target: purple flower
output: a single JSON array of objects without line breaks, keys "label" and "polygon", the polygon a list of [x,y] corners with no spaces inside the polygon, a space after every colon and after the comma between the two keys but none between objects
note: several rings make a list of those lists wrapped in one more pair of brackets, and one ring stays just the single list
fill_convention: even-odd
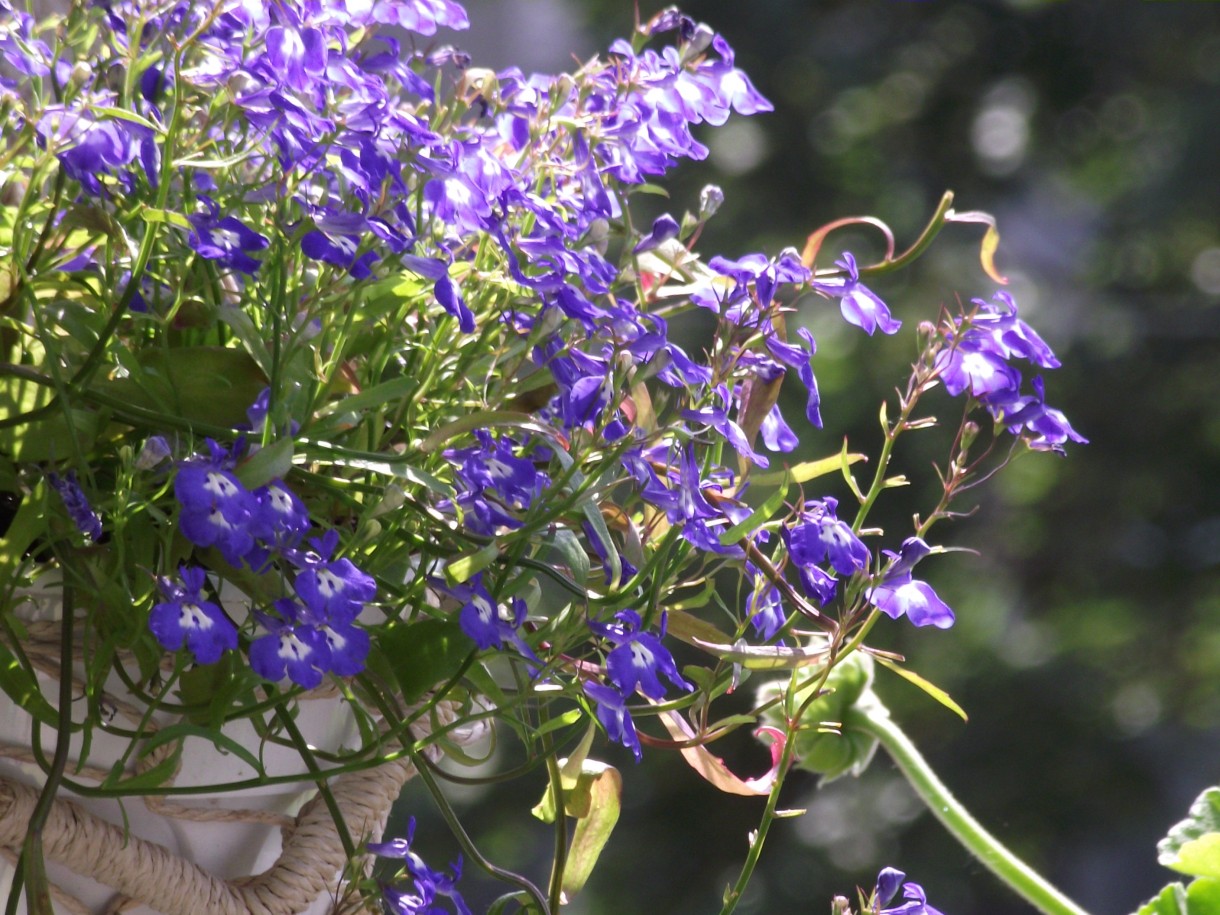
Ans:
[{"label": "purple flower", "polygon": [[812,287],[830,296],[839,298],[843,317],[850,323],[866,331],[871,336],[878,327],[884,334],[893,334],[901,328],[901,321],[892,318],[889,308],[879,297],[860,282],[858,267],[852,254],[846,252],[836,263],[846,272],[846,276],[821,281],[815,280],[810,283]]},{"label": "purple flower", "polygon": [[651,231],[635,245],[632,250],[635,255],[654,249],[667,240],[677,237],[681,228],[677,221],[669,214],[663,214],[654,221]]},{"label": "purple flower", "polygon": [[535,664],[542,665],[518,630],[524,618],[526,606],[524,600],[517,598],[511,599],[512,615],[508,620],[501,616],[499,606],[483,585],[481,573],[470,580],[470,584],[454,590],[454,594],[465,601],[459,612],[459,623],[464,633],[481,649],[500,648],[507,642],[513,644],[527,658]]},{"label": "purple flower", "polygon": [[399,26],[426,36],[434,35],[438,27],[446,27],[457,30],[469,28],[469,20],[463,7],[452,0],[357,0],[353,3],[349,1],[347,8],[368,6],[371,10],[373,20],[379,23]]},{"label": "purple flower", "polygon": [[202,194],[199,198],[208,212],[189,217],[194,229],[188,236],[188,245],[202,257],[215,260],[221,265],[231,267],[247,274],[254,274],[260,266],[259,261],[250,256],[250,252],[267,248],[270,242],[266,237],[250,229],[234,216],[219,216],[219,207],[208,197]]},{"label": "purple flower", "polygon": [[181,465],[174,481],[174,493],[182,508],[179,517],[179,527],[189,541],[203,547],[216,546],[230,564],[239,567],[254,547],[254,538],[249,528],[257,505],[253,495],[240,483],[227,466],[230,460],[226,452],[210,439],[211,460],[192,460]]},{"label": "purple flower", "polygon": [[596,714],[599,721],[605,729],[609,738],[632,750],[637,762],[642,759],[642,751],[633,721],[624,698],[617,690],[599,683],[585,682],[582,687],[586,695],[596,703]]},{"label": "purple flower", "polygon": [[170,651],[180,650],[184,642],[198,663],[210,664],[216,662],[224,651],[236,649],[238,645],[237,630],[218,605],[204,599],[200,594],[206,579],[204,569],[184,566],[180,568],[181,585],[164,576],[159,583],[166,600],[154,606],[149,615],[149,627],[162,647]]},{"label": "purple flower", "polygon": [[1046,405],[1043,380],[1039,375],[1033,379],[1034,396],[1022,396],[1007,402],[1003,401],[989,402],[988,407],[997,420],[1006,425],[1009,431],[1018,434],[1024,431],[1030,434],[1026,438],[1030,448],[1037,450],[1048,450],[1062,453],[1068,440],[1083,444],[1089,441],[1074,430],[1062,412]]},{"label": "purple flower", "polygon": [[881,582],[869,591],[868,598],[872,604],[895,620],[904,615],[916,626],[932,625],[938,628],[947,628],[953,625],[955,617],[953,612],[935,593],[928,583],[911,578],[911,570],[917,562],[933,551],[922,539],[912,537],[903,542],[900,553],[886,552],[893,562],[884,573]]},{"label": "purple flower", "polygon": [[48,482],[57,492],[70,516],[80,532],[94,542],[99,540],[103,532],[102,522],[99,516],[94,512],[78,482],[75,470],[71,470],[63,477],[53,473],[48,474]]},{"label": "purple flower", "polygon": [[[869,906],[868,912],[876,912],[880,915],[943,915],[940,911],[926,903],[926,895],[922,887],[917,884],[909,882],[904,883],[905,874],[897,869],[887,867],[880,872]],[[882,908],[889,905],[902,885],[903,897],[907,901],[897,906]]]},{"label": "purple flower", "polygon": [[846,522],[836,519],[837,500],[827,497],[822,500],[808,503],[795,524],[785,527],[783,532],[793,561],[803,568],[816,566],[827,560],[840,575],[848,576],[866,569],[870,560],[869,550]]},{"label": "purple flower", "polygon": [[315,625],[306,621],[306,613],[291,599],[286,598],[276,601],[275,608],[282,618],[278,618],[256,611],[255,616],[269,633],[251,642],[249,653],[251,669],[269,681],[278,682],[286,675],[296,684],[306,689],[313,689],[321,683],[323,672],[330,668],[330,645],[324,633]]},{"label": "purple flower", "polygon": [[753,581],[752,589],[746,604],[746,611],[751,623],[759,637],[768,641],[781,629],[785,622],[784,608],[778,588],[759,573],[752,564],[746,562],[746,568]]},{"label": "purple flower", "polygon": [[441,906],[439,897],[448,901],[456,915],[470,915],[470,911],[455,886],[461,876],[462,864],[460,856],[451,866],[449,874],[430,868],[411,847],[416,826],[415,817],[410,817],[406,837],[367,845],[368,851],[380,857],[402,860],[406,877],[412,882],[410,888],[391,884],[383,886],[383,894],[391,912],[397,915],[447,915],[448,909]]},{"label": "purple flower", "polygon": [[412,255],[404,255],[402,259],[405,267],[411,271],[434,281],[434,293],[438,302],[446,312],[458,319],[460,330],[464,333],[472,333],[476,328],[474,317],[457,287],[449,276],[447,263],[437,258],[429,258]]},{"label": "purple flower", "polygon": [[303,568],[294,581],[294,587],[303,601],[327,622],[333,625],[347,625],[360,614],[365,604],[376,597],[376,584],[373,578],[345,558],[334,560],[330,558],[338,544],[339,534],[332,528],[321,537],[310,540],[317,552],[299,553],[292,556],[293,561]]},{"label": "purple flower", "polygon": [[254,537],[278,546],[295,546],[310,528],[311,523],[308,511],[301,501],[282,481],[275,480],[252,493],[253,501],[249,530]]},{"label": "purple flower", "polygon": [[[674,685],[687,691],[693,690],[694,686],[682,677],[671,654],[656,634],[640,630],[641,620],[636,611],[624,610],[615,615],[618,624],[603,624],[590,620],[588,626],[596,633],[614,642],[616,646],[607,656],[606,667],[609,678],[626,697],[638,688],[648,697],[657,701],[664,697],[666,690],[660,679],[661,674]],[[663,613],[660,634],[665,635],[665,617]]]}]

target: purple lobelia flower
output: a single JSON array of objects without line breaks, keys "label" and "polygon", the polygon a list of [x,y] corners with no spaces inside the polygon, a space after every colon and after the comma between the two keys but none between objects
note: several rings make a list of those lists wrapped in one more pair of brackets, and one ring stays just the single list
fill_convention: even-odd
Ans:
[{"label": "purple lobelia flower", "polygon": [[279,547],[295,547],[310,528],[311,522],[307,509],[298,496],[294,493],[280,480],[274,480],[252,492],[253,502],[249,530],[253,536],[266,543]]},{"label": "purple lobelia flower", "polygon": [[283,598],[274,603],[280,618],[256,610],[255,617],[269,633],[254,640],[250,645],[249,654],[251,669],[269,681],[280,682],[286,675],[296,684],[306,689],[316,688],[321,682],[324,671],[329,670],[331,662],[329,642],[320,628],[311,621],[312,617],[291,598]]},{"label": "purple lobelia flower", "polygon": [[188,245],[202,257],[217,261],[220,265],[231,267],[247,274],[254,274],[261,264],[249,253],[265,249],[270,243],[266,237],[252,230],[234,216],[221,216],[217,204],[204,194],[200,198],[207,212],[189,217],[193,230],[188,237]]},{"label": "purple lobelia flower", "polygon": [[637,254],[652,250],[667,240],[677,237],[681,228],[677,221],[669,214],[663,214],[655,220],[649,233],[633,247],[632,253]]},{"label": "purple lobelia flower", "polygon": [[874,293],[859,281],[859,270],[853,255],[845,252],[840,260],[835,263],[845,271],[846,276],[821,281],[815,280],[810,283],[813,288],[826,294],[840,299],[840,307],[844,318],[850,323],[866,331],[871,336],[877,328],[886,334],[894,334],[901,328],[901,321],[893,318],[887,305]]},{"label": "purple lobelia flower", "polygon": [[1064,414],[1059,410],[1046,405],[1043,379],[1039,376],[1032,380],[1035,395],[1014,397],[1011,401],[997,400],[988,402],[988,410],[1014,434],[1028,433],[1025,437],[1029,447],[1035,450],[1063,452],[1067,440],[1085,444],[1089,441],[1074,430]]},{"label": "purple lobelia flower", "polygon": [[596,715],[610,739],[623,745],[632,751],[638,763],[642,757],[642,751],[638,736],[624,697],[615,689],[599,683],[585,682],[582,687],[587,697],[596,702]]},{"label": "purple lobelia flower", "polygon": [[254,536],[249,528],[257,506],[254,497],[238,480],[229,468],[231,460],[227,452],[212,440],[207,440],[211,459],[194,459],[181,464],[174,482],[175,495],[182,508],[179,517],[179,527],[187,539],[198,546],[216,546],[231,565],[239,566],[254,548]]},{"label": "purple lobelia flower", "polygon": [[380,857],[401,860],[411,885],[407,887],[391,884],[383,886],[383,894],[390,911],[396,915],[448,915],[449,909],[441,906],[441,900],[447,900],[456,915],[470,915],[470,911],[456,887],[461,876],[462,864],[460,856],[451,866],[448,874],[430,867],[412,848],[416,822],[412,816],[408,823],[406,839],[398,838],[378,843],[369,843],[367,847],[370,852]]},{"label": "purple lobelia flower", "polygon": [[840,575],[849,576],[868,567],[870,552],[847,523],[836,518],[837,500],[827,497],[822,500],[808,503],[796,522],[783,530],[792,560],[802,568],[816,566],[827,560]]},{"label": "purple lobelia flower", "polygon": [[746,605],[746,611],[751,623],[759,637],[768,641],[781,629],[785,622],[784,608],[778,588],[758,572],[752,564],[747,562],[746,570],[753,583]]},{"label": "purple lobelia flower", "polygon": [[376,584],[373,578],[358,568],[348,558],[330,559],[338,545],[339,533],[331,528],[320,538],[311,539],[315,552],[297,552],[290,558],[303,569],[295,578],[294,587],[308,607],[314,608],[321,617],[333,625],[346,625],[358,616],[366,604],[376,597]]},{"label": "purple lobelia flower", "polygon": [[180,650],[184,642],[199,663],[211,664],[217,661],[225,650],[237,649],[238,643],[237,630],[218,605],[203,598],[201,592],[206,580],[205,572],[202,568],[183,566],[180,570],[181,585],[165,576],[161,578],[159,584],[166,599],[152,608],[149,618],[149,627],[163,648],[172,651]]},{"label": "purple lobelia flower", "polygon": [[[943,915],[940,911],[927,904],[926,895],[922,887],[912,882],[904,882],[906,874],[896,869],[887,867],[882,870],[878,876],[870,904],[869,912],[875,912],[879,915]],[[898,892],[900,885],[906,901],[896,906],[888,907]]]},{"label": "purple lobelia flower", "polygon": [[459,612],[459,623],[463,631],[480,649],[501,648],[506,642],[514,645],[528,660],[537,665],[541,663],[519,632],[519,628],[524,618],[526,607],[525,601],[515,597],[511,601],[512,616],[507,619],[501,615],[500,607],[483,585],[481,573],[472,578],[467,585],[450,590],[464,603]]},{"label": "purple lobelia flower", "polygon": [[868,591],[868,598],[872,604],[895,620],[904,615],[916,626],[932,625],[938,628],[947,628],[953,625],[955,618],[953,611],[939,598],[928,583],[912,579],[911,570],[917,562],[933,551],[923,540],[913,536],[904,542],[898,554],[886,550],[893,563],[884,572],[881,582]]},{"label": "purple lobelia flower", "polygon": [[54,473],[48,474],[48,481],[59,495],[67,511],[78,529],[91,540],[95,542],[102,536],[103,528],[101,519],[92,508],[78,482],[75,471],[71,470],[64,477]]},{"label": "purple lobelia flower", "polygon": [[616,647],[607,655],[606,666],[609,679],[617,686],[625,697],[639,688],[649,699],[660,700],[667,690],[660,680],[661,674],[674,685],[689,692],[695,687],[681,676],[672,655],[660,640],[665,631],[665,617],[663,613],[659,636],[640,629],[641,619],[635,611],[625,610],[615,614],[616,624],[603,624],[590,620],[588,624],[591,630],[615,643]]}]

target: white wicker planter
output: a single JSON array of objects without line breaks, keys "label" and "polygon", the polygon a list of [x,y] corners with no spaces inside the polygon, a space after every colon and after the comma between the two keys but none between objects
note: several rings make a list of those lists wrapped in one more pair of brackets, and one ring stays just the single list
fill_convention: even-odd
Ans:
[{"label": "white wicker planter", "polygon": [[[262,786],[226,795],[203,795],[163,800],[79,798],[62,789],[45,827],[43,843],[57,913],[162,912],[171,915],[246,915],[319,915],[331,911],[346,856],[324,804],[306,802],[317,794],[309,780],[298,783]],[[29,750],[33,718],[0,691],[0,885],[0,905],[6,899],[14,874],[14,863],[44,779]],[[414,771],[408,762],[398,761],[330,780],[329,785],[356,840],[380,836],[390,806]],[[311,747],[332,751],[355,741],[356,727],[350,710],[337,694],[301,702],[297,724]],[[221,753],[205,739],[188,739],[174,786],[201,786],[256,778],[256,772],[237,755]],[[99,780],[127,747],[127,741],[95,732],[86,771],[76,772],[81,736],[75,734],[66,775],[84,783]],[[46,593],[27,597],[18,612],[42,636],[58,631],[56,602]],[[307,770],[293,749],[268,744],[262,758],[269,775],[299,775]],[[237,721],[223,732],[257,755],[261,743],[249,721]],[[58,679],[44,674],[39,681],[48,700],[58,705]],[[55,751],[56,731],[44,725],[41,732],[42,749],[48,760]],[[159,715],[157,723],[164,727],[171,720]]]}]

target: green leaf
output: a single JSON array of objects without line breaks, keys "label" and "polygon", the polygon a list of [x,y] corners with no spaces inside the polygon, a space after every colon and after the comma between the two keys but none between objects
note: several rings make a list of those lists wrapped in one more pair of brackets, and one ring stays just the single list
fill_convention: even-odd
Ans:
[{"label": "green leaf", "polygon": [[140,351],[139,358],[141,371],[128,377],[96,382],[97,390],[146,410],[172,413],[189,421],[228,428],[246,421],[246,411],[267,384],[267,378],[249,354],[239,349],[207,346]]},{"label": "green leaf", "polygon": [[95,116],[100,114],[132,122],[156,134],[162,135],[166,132],[164,127],[133,112],[122,108],[107,106],[90,106],[91,114]]},{"label": "green leaf", "polygon": [[884,657],[875,658],[880,664],[919,688],[942,705],[957,715],[964,721],[968,721],[968,716],[962,707],[946,692],[912,671]]},{"label": "green leaf", "polygon": [[569,528],[559,528],[548,538],[560,563],[570,569],[573,581],[583,588],[588,579],[590,571],[590,563],[589,558],[579,538]]},{"label": "green leaf", "polygon": [[578,819],[569,850],[561,885],[564,898],[569,902],[585,885],[620,816],[622,792],[622,777],[615,767],[589,759],[583,761],[579,789],[588,794],[588,814]]},{"label": "green leaf", "polygon": [[454,678],[474,650],[474,644],[462,631],[457,621],[430,618],[407,624],[398,624],[382,630],[376,636],[376,642],[390,664],[406,702],[414,703],[437,684]]},{"label": "green leaf", "polygon": [[177,773],[182,753],[182,747],[179,743],[167,757],[148,769],[135,775],[128,775],[123,768],[123,760],[117,761],[99,787],[103,789],[121,788],[126,791],[159,787],[165,783]]},{"label": "green leaf", "polygon": [[1181,882],[1168,885],[1157,895],[1141,906],[1134,915],[1187,915],[1188,911],[1187,906],[1186,890]]},{"label": "green leaf", "polygon": [[456,585],[465,582],[492,563],[500,554],[500,545],[494,542],[486,545],[475,552],[449,562],[444,569],[445,576],[451,585]]},{"label": "green leaf", "polygon": [[825,645],[801,648],[774,645],[764,646],[751,646],[743,639],[731,645],[720,643],[711,643],[694,636],[691,642],[714,656],[753,670],[770,670],[793,669],[825,661],[828,652]]},{"label": "green leaf", "polygon": [[193,227],[189,220],[180,213],[152,207],[142,207],[139,211],[140,216],[145,222],[167,223],[179,228],[190,231]]},{"label": "green leaf", "polygon": [[[63,459],[76,453],[77,448],[87,449],[98,433],[100,422],[98,415],[93,411],[56,409],[47,417],[0,429],[0,452],[6,453],[18,463],[29,463]],[[56,395],[53,388],[16,376],[8,376],[0,380],[0,417],[15,418],[48,405]]]},{"label": "green leaf", "polygon": [[783,479],[778,489],[774,492],[756,509],[740,522],[720,534],[719,540],[722,545],[731,545],[739,541],[748,534],[760,527],[765,523],[782,507],[788,491],[790,481],[785,470]]},{"label": "green leaf", "polygon": [[1220,878],[1220,787],[1211,787],[1204,791],[1192,804],[1185,819],[1174,825],[1158,844],[1158,861],[1164,866],[1177,871],[1200,877]]},{"label": "green leaf", "polygon": [[681,609],[676,609],[672,604],[667,607],[667,633],[691,645],[700,646],[700,640],[709,644],[721,644],[730,638],[710,623]]},{"label": "green leaf", "polygon": [[286,436],[259,450],[237,468],[235,474],[243,485],[250,490],[258,489],[274,479],[282,479],[291,470],[293,454],[293,439]]},{"label": "green leaf", "polygon": [[241,744],[217,730],[183,722],[171,725],[156,732],[143,744],[142,755],[146,755],[159,746],[190,737],[198,738],[213,744],[221,752],[232,753],[252,768],[260,777],[264,774],[263,767],[256,756]]},{"label": "green leaf", "polygon": [[1191,882],[1187,889],[1187,910],[1190,915],[1220,915],[1220,880],[1208,877],[1201,877]]},{"label": "green leaf", "polygon": [[750,480],[755,486],[779,484],[783,482],[786,473],[792,483],[804,483],[816,478],[833,473],[843,467],[846,461],[847,465],[866,460],[866,455],[859,453],[844,453],[817,460],[800,463],[784,470],[758,474],[751,474]]},{"label": "green leaf", "polygon": [[20,661],[4,645],[0,644],[0,686],[14,702],[41,723],[54,727],[58,726],[59,722],[56,710],[44,696],[39,688],[36,677],[22,666]]}]

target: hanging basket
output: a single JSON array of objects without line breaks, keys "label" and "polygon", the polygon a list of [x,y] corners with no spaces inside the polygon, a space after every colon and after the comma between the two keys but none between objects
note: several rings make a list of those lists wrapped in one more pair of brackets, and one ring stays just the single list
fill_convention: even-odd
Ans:
[{"label": "hanging basket", "polygon": [[[169,800],[163,794],[117,799],[78,796],[61,787],[42,828],[42,846],[56,913],[163,913],[169,915],[317,915],[363,911],[358,894],[342,892],[350,861],[332,815],[299,753],[288,747],[265,743],[261,758],[266,776],[297,776],[299,780],[219,794],[196,794]],[[0,694],[0,899],[6,899],[45,778],[29,742],[35,719],[5,693]],[[391,807],[416,769],[405,756],[325,780],[353,843],[380,838]],[[19,646],[37,669],[43,694],[53,707],[58,704],[60,624],[54,599],[46,593],[25,596],[18,609],[27,633]],[[296,725],[311,748],[325,754],[357,742],[355,715],[336,689],[320,688],[297,698]],[[257,780],[260,774],[236,754],[221,752],[210,740],[187,739],[169,784],[179,789]],[[80,766],[81,737],[73,733],[65,775],[75,782],[100,784],[125,751],[135,759],[127,740],[95,730],[86,763]],[[112,721],[133,728],[141,724],[141,708],[124,697],[116,677],[101,700]],[[227,723],[221,733],[257,755],[262,741],[249,721],[241,719]],[[172,757],[176,747],[168,742],[142,757],[130,774],[145,772]],[[40,732],[43,759],[51,759],[56,746],[57,730],[43,723]],[[159,711],[143,724],[145,738],[178,720]],[[424,736],[434,722],[425,716],[411,728],[416,737]],[[443,719],[449,710],[442,704],[434,713]],[[73,688],[74,697],[84,697],[83,684]]]}]

